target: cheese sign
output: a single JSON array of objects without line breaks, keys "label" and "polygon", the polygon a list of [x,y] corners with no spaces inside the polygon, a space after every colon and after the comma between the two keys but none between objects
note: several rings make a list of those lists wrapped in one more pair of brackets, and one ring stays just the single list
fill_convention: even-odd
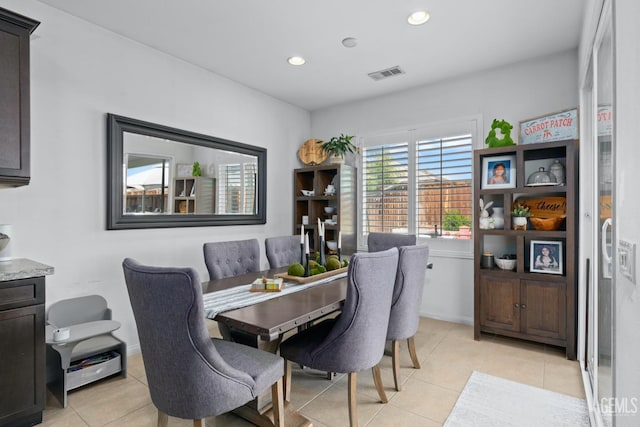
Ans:
[{"label": "cheese sign", "polygon": [[529,211],[533,217],[540,218],[551,218],[564,217],[566,214],[566,197],[554,196],[556,197],[521,198],[516,199],[515,204],[520,204],[529,208]]},{"label": "cheese sign", "polygon": [[526,144],[576,139],[578,135],[578,123],[577,108],[521,122],[520,123],[520,144]]}]

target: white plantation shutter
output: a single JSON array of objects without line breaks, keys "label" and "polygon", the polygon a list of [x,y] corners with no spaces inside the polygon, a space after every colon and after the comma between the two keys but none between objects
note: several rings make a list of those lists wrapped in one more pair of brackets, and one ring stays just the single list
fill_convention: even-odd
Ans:
[{"label": "white plantation shutter", "polygon": [[362,151],[362,219],[362,235],[366,237],[371,232],[407,232],[409,215],[409,194],[408,190],[409,174],[409,155],[408,132],[403,132],[367,138]]},{"label": "white plantation shutter", "polygon": [[243,201],[242,212],[245,214],[256,214],[256,185],[257,165],[252,163],[245,163],[243,166],[243,180],[244,184],[242,188],[244,192],[243,197]]},{"label": "white plantation shutter", "polygon": [[457,231],[459,225],[471,225],[472,211],[472,175],[473,147],[471,134],[451,137],[416,141],[416,161],[417,165],[416,182],[416,232],[420,235],[435,235],[436,229],[439,235],[451,231]]},{"label": "white plantation shutter", "polygon": [[219,171],[219,187],[218,212],[225,214],[255,214],[256,204],[256,183],[257,165],[248,163],[232,164],[221,165]]}]

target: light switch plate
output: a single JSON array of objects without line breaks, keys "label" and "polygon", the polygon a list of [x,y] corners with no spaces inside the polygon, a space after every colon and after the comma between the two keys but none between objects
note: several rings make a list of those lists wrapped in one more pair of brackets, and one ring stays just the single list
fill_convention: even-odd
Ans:
[{"label": "light switch plate", "polygon": [[621,274],[629,279],[632,283],[636,283],[635,273],[636,269],[636,244],[620,239],[618,245],[618,268]]}]

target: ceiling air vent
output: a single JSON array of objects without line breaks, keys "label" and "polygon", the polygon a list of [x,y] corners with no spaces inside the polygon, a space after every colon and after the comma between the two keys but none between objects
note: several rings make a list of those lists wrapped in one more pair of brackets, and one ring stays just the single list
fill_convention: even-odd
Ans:
[{"label": "ceiling air vent", "polygon": [[399,66],[395,66],[386,69],[374,72],[368,74],[373,80],[377,81],[394,76],[405,73]]}]

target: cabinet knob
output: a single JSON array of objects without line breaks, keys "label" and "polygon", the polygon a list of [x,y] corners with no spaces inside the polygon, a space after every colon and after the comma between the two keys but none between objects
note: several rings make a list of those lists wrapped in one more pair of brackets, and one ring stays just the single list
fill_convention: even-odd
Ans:
[{"label": "cabinet knob", "polygon": [[526,309],[526,304],[521,304],[521,308],[524,309]]},{"label": "cabinet knob", "polygon": [[515,303],[514,306],[516,308],[520,308],[520,305],[517,303]]}]

